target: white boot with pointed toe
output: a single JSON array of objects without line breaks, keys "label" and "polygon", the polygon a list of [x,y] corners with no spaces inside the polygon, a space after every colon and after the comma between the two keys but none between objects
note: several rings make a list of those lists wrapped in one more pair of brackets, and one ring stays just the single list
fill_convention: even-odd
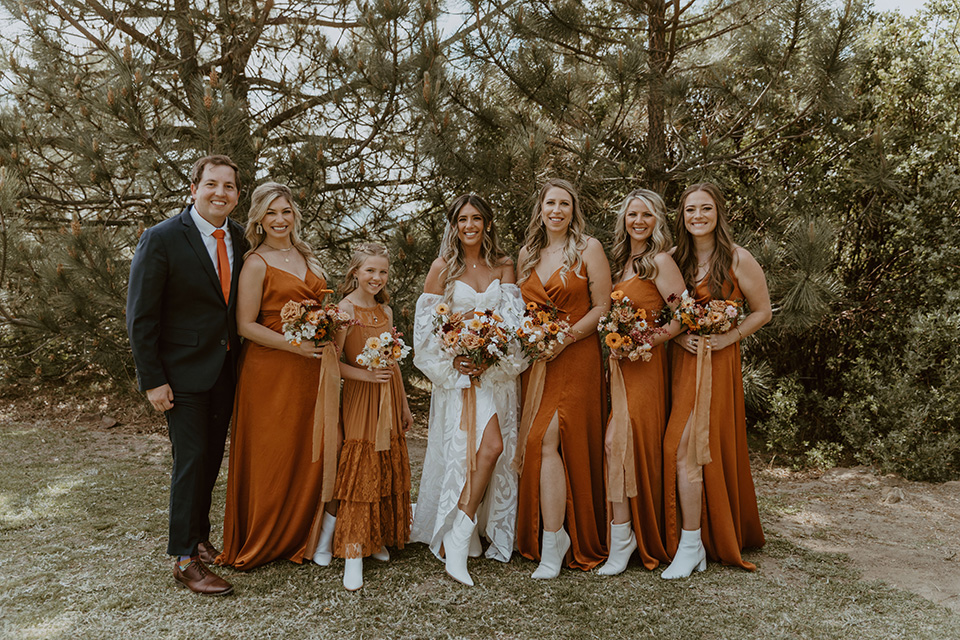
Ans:
[{"label": "white boot with pointed toe", "polygon": [[637,549],[637,541],[630,521],[620,524],[611,523],[610,536],[610,549],[608,560],[598,570],[598,574],[608,576],[620,574],[625,570],[633,551]]},{"label": "white boot with pointed toe", "polygon": [[570,537],[562,526],[558,531],[552,532],[544,530],[543,535],[543,542],[541,550],[541,562],[531,577],[535,579],[553,579],[559,575],[565,556],[571,545]]},{"label": "white boot with pointed toe", "polygon": [[706,555],[701,538],[701,529],[693,531],[682,530],[678,548],[674,558],[670,565],[661,574],[662,579],[673,579],[689,577],[695,569],[699,572],[706,570]]},{"label": "white boot with pointed toe", "polygon": [[445,552],[445,565],[446,571],[451,577],[467,586],[475,586],[467,569],[467,558],[471,539],[477,523],[475,519],[471,520],[464,512],[458,509],[452,528],[443,537],[443,544]]}]

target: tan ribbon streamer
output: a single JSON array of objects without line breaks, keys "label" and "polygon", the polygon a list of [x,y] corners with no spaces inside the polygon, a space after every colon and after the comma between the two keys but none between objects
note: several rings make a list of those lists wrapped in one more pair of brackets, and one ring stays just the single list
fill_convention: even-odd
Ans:
[{"label": "tan ribbon streamer", "polygon": [[395,417],[392,388],[392,380],[379,384],[380,394],[379,412],[375,438],[375,451],[385,451],[390,449],[390,435],[391,428],[394,423]]},{"label": "tan ribbon streamer", "polygon": [[328,343],[322,350],[319,385],[314,414],[314,423],[312,449],[312,461],[317,463],[323,451],[323,459],[322,502],[332,501],[337,468],[336,447],[338,427],[340,382],[339,361],[335,345]]},{"label": "tan ribbon streamer", "polygon": [[546,365],[545,360],[535,360],[530,370],[527,388],[527,393],[524,401],[519,428],[517,445],[513,465],[514,469],[519,475],[522,471],[526,444],[532,424],[541,404],[545,381]]},{"label": "tan ribbon streamer", "polygon": [[687,460],[688,479],[692,482],[702,482],[702,467],[712,461],[709,445],[710,409],[712,394],[712,362],[711,351],[707,348],[708,340],[701,338],[698,342],[696,376],[696,391],[693,410],[691,416],[693,421],[688,443]]},{"label": "tan ribbon streamer", "polygon": [[607,498],[610,502],[619,503],[638,495],[636,465],[632,426],[627,404],[626,388],[618,359],[610,358],[611,405],[611,416],[607,429],[611,432],[611,451],[612,459],[608,465],[608,475]]},{"label": "tan ribbon streamer", "polygon": [[471,376],[471,386],[463,390],[460,429],[466,432],[466,472],[465,485],[458,506],[464,509],[469,501],[472,489],[472,474],[476,469],[476,388],[479,384],[479,380]]}]

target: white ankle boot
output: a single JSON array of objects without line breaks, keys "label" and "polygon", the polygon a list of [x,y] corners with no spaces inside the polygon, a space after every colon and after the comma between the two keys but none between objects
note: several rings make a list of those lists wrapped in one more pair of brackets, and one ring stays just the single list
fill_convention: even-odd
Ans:
[{"label": "white ankle boot", "polygon": [[532,575],[533,579],[552,579],[558,577],[565,556],[570,547],[571,541],[565,529],[561,527],[558,531],[552,532],[544,530],[540,564]]},{"label": "white ankle boot", "polygon": [[332,544],[336,523],[336,517],[327,512],[324,512],[318,543],[312,559],[317,564],[321,566],[327,566],[331,563],[332,557]]},{"label": "white ankle boot", "polygon": [[343,579],[343,584],[346,589],[350,591],[355,591],[359,589],[363,586],[362,566],[363,558],[346,558]]},{"label": "white ankle boot", "polygon": [[471,538],[477,524],[475,519],[471,520],[464,512],[458,509],[452,527],[443,537],[443,544],[445,552],[445,564],[446,572],[457,581],[468,586],[475,586],[467,569],[467,559]]},{"label": "white ankle boot", "polygon": [[700,572],[706,570],[706,554],[701,539],[701,529],[693,531],[682,530],[677,551],[673,560],[669,566],[660,576],[664,579],[687,578],[695,569]]},{"label": "white ankle boot", "polygon": [[388,550],[385,546],[381,546],[379,550],[371,554],[371,557],[376,560],[383,562],[388,562],[390,559],[390,555]]},{"label": "white ankle boot", "polygon": [[638,549],[637,541],[630,521],[620,524],[611,523],[610,534],[610,550],[607,562],[598,569],[598,574],[607,576],[616,575],[624,571],[634,550]]}]

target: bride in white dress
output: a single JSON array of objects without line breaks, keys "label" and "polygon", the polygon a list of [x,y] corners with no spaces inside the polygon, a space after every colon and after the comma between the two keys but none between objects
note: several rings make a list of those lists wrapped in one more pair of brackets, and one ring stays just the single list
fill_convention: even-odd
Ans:
[{"label": "bride in white dress", "polygon": [[[466,357],[452,358],[441,350],[433,325],[434,310],[442,301],[454,312],[494,309],[512,326],[519,326],[523,307],[512,261],[500,250],[491,207],[476,194],[466,194],[453,201],[447,212],[447,223],[439,257],[433,262],[417,305],[414,328],[415,365],[431,380],[433,386],[427,447],[410,540],[427,543],[438,558],[444,553],[447,574],[465,585],[474,585],[467,569],[467,556],[476,557],[482,553],[478,532],[490,541],[485,557],[508,563],[514,548],[518,486],[517,476],[511,465],[517,444],[518,402],[518,376],[527,364],[518,349],[512,346],[508,355],[492,368],[477,367]],[[464,394],[474,377],[480,377],[476,393],[476,441],[467,443],[467,433],[460,428]],[[476,467],[467,483],[468,445],[476,452]]]}]

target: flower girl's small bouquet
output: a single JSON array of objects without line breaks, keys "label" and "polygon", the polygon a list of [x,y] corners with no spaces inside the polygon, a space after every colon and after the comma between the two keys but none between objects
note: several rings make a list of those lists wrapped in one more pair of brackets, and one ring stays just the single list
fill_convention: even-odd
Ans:
[{"label": "flower girl's small bouquet", "polygon": [[448,305],[441,302],[435,307],[433,320],[435,333],[440,342],[442,350],[453,357],[464,356],[468,358],[477,366],[495,366],[506,356],[510,341],[515,334],[515,329],[509,326],[503,318],[493,310],[476,311],[466,315],[452,311]]},{"label": "flower girl's small bouquet", "polygon": [[635,309],[622,291],[616,290],[611,293],[612,305],[610,310],[599,319],[598,331],[605,344],[613,350],[617,350],[631,361],[643,360],[648,362],[651,358],[652,342],[658,335],[666,333],[665,329],[656,325],[653,318],[649,318],[646,309]]},{"label": "flower girl's small bouquet", "polygon": [[670,302],[677,302],[675,316],[689,333],[703,336],[724,333],[736,327],[745,317],[744,301],[740,300],[711,300],[705,303],[699,303],[685,290],[677,301],[676,295],[670,297]]},{"label": "flower girl's small bouquet", "polygon": [[281,310],[282,329],[285,339],[294,345],[298,345],[307,340],[312,340],[316,346],[333,340],[337,331],[345,327],[356,323],[344,312],[334,304],[323,305],[315,300],[304,300],[299,302],[292,300],[285,304]]},{"label": "flower girl's small bouquet", "polygon": [[405,358],[412,349],[401,340],[401,335],[394,326],[388,331],[384,331],[378,336],[372,336],[367,339],[363,348],[356,358],[357,364],[370,370],[390,367]]},{"label": "flower girl's small bouquet", "polygon": [[571,335],[571,328],[569,323],[558,318],[558,310],[553,305],[545,305],[532,301],[527,303],[521,323],[516,333],[521,349],[527,357],[534,361],[550,357],[558,345],[562,345]]}]

